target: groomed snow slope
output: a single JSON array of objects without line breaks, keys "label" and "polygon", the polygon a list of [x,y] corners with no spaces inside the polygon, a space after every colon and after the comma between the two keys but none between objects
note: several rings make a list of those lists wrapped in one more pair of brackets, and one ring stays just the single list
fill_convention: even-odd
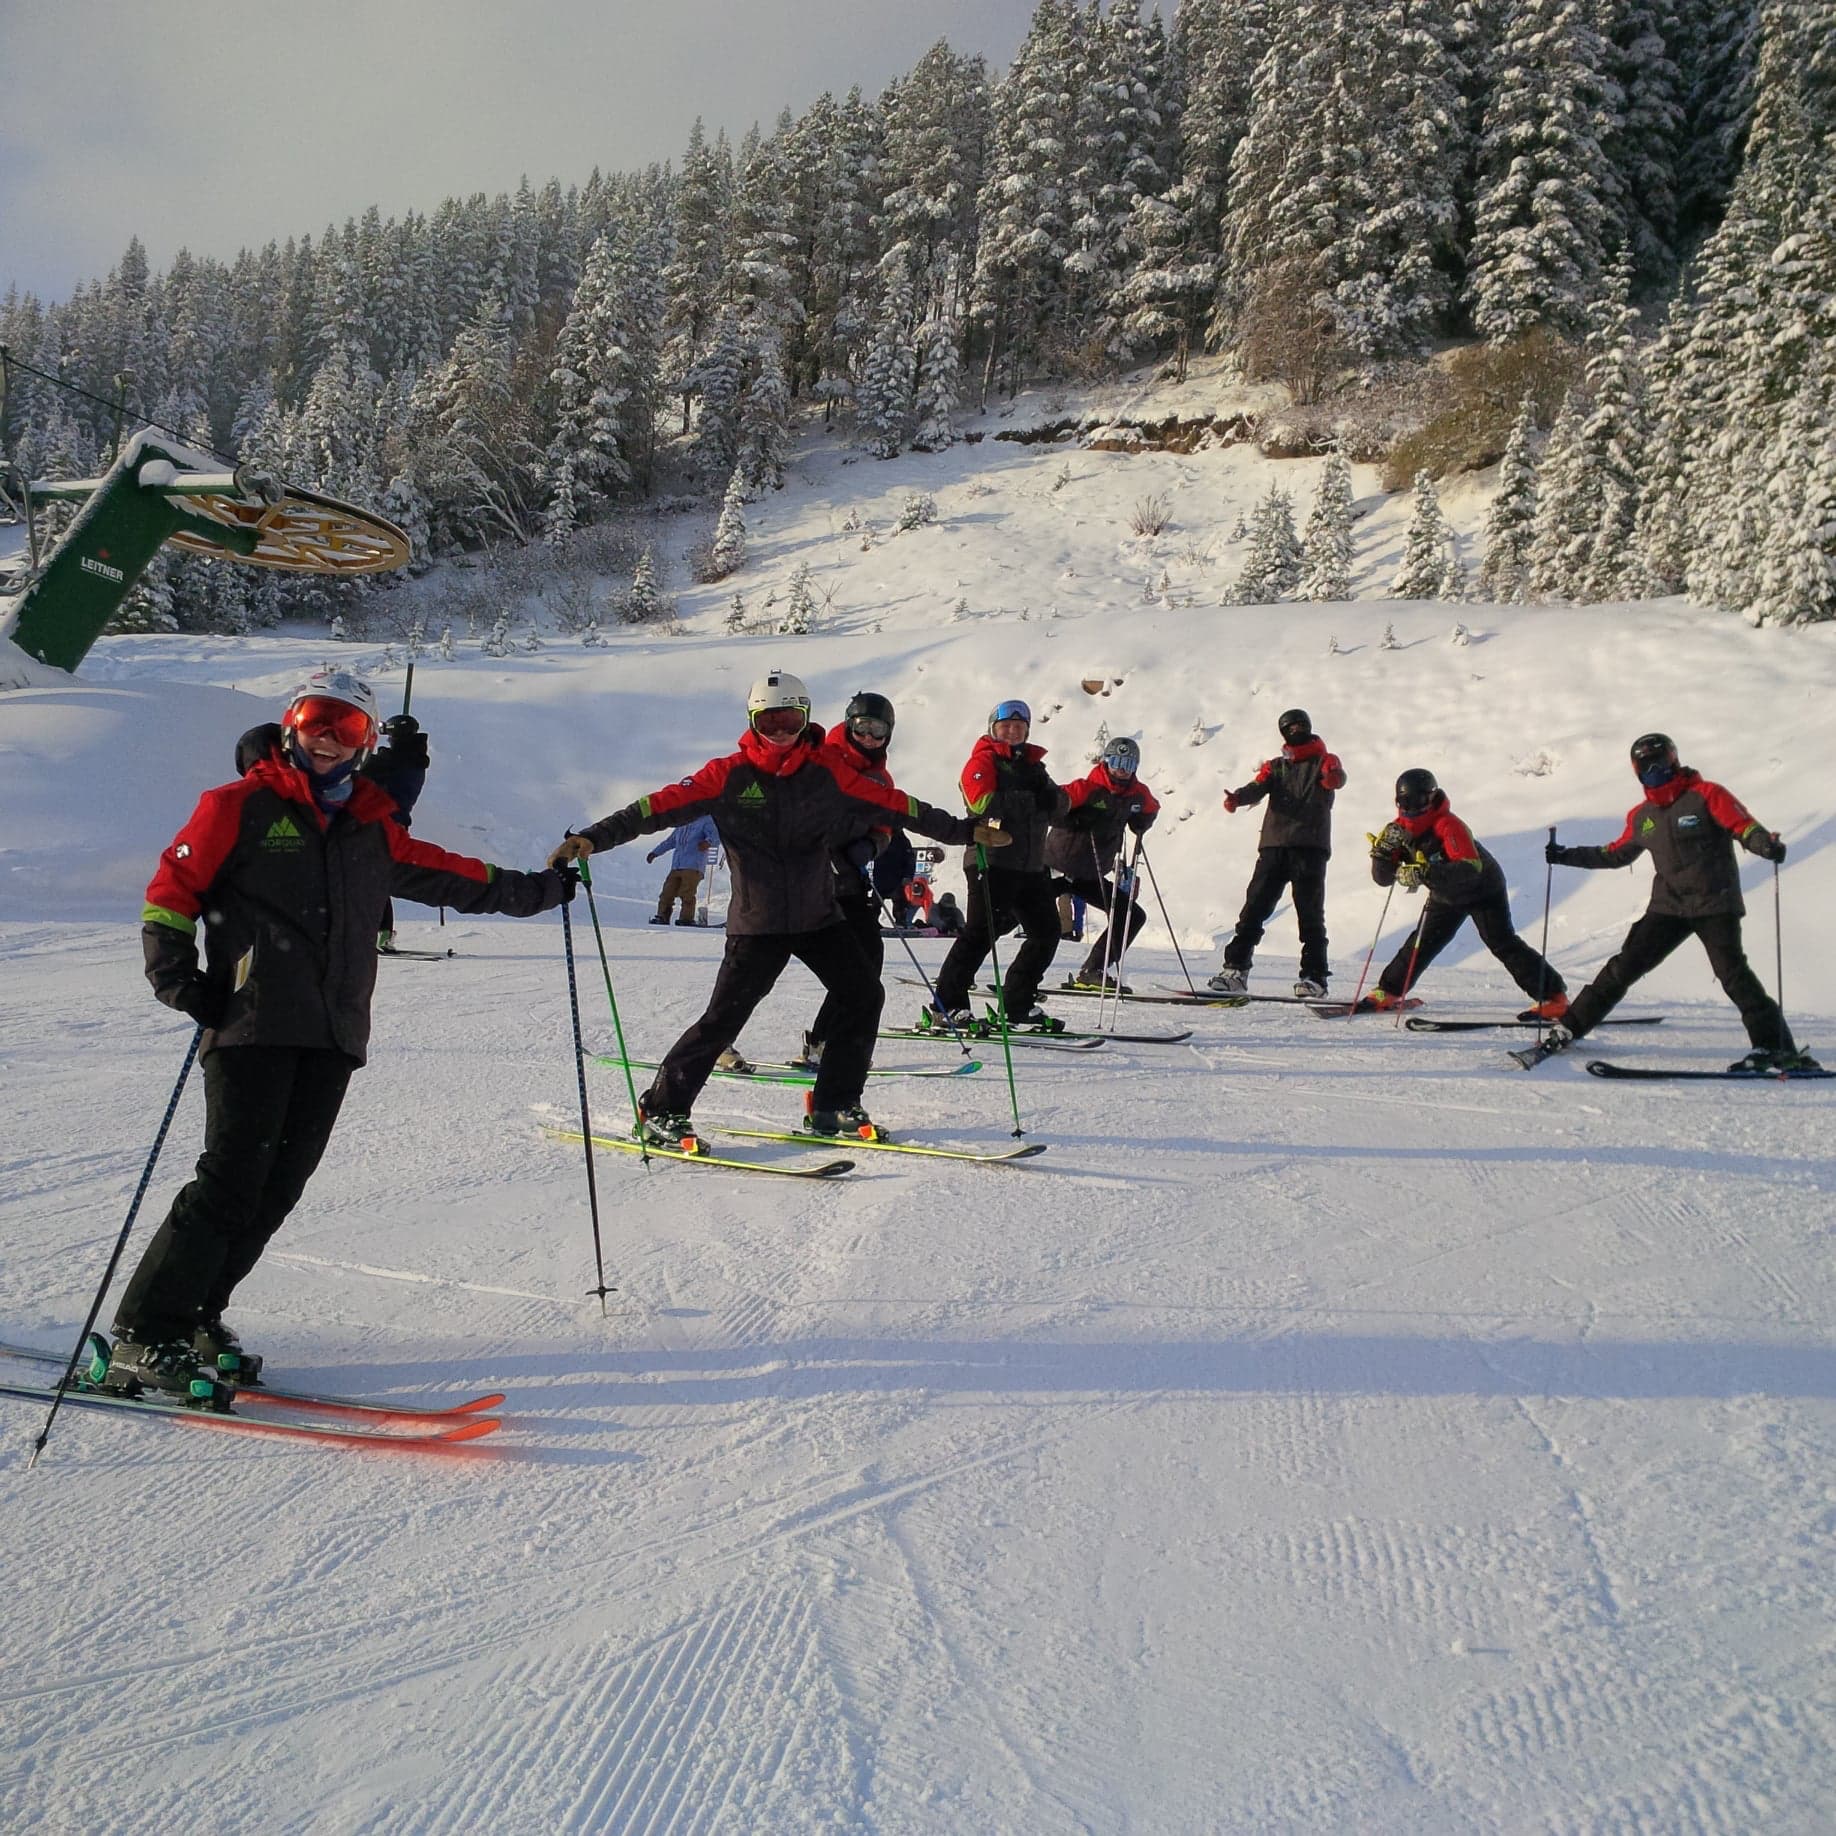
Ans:
[{"label": "groomed snow slope", "polygon": [[[319,1176],[237,1309],[245,1333],[299,1379],[393,1396],[509,1391],[505,1432],[462,1458],[307,1453],[68,1413],[29,1476],[30,1408],[0,1414],[0,1521],[10,1553],[0,1825],[35,1830],[463,1831],[1818,1830],[1832,1798],[1832,1103],[1823,1088],[1611,1087],[1562,1062],[1527,1077],[1503,1067],[1504,1035],[1426,1036],[1273,1008],[1193,1017],[1189,1045],[1016,1056],[1022,1117],[1048,1155],[1009,1170],[869,1158],[833,1187],[600,1160],[612,1313],[599,1317],[580,1159],[535,1126],[574,1109],[560,925],[412,917],[410,941],[452,943],[456,960],[383,965],[374,1050]],[[1540,925],[1543,833],[1604,840],[1632,800],[1624,741],[1660,723],[1793,843],[1782,881],[1788,1001],[1808,1044],[1836,1047],[1836,989],[1821,936],[1832,885],[1832,634],[1774,635],[1679,606],[1536,612],[1436,607],[1148,608],[1118,520],[1160,465],[1194,466],[1187,540],[1234,520],[1241,453],[1141,457],[1079,532],[1056,527],[1060,451],[982,447],[948,457],[963,512],[870,551],[824,533],[856,480],[893,495],[927,474],[814,454],[756,533],[749,599],[808,551],[826,554],[841,628],[806,640],[716,636],[723,590],[688,602],[687,635],[420,668],[414,696],[437,756],[418,831],[510,863],[732,743],[746,681],[771,663],[799,669],[830,716],[859,685],[895,696],[901,783],[942,802],[994,696],[1028,695],[1062,771],[1082,760],[1099,722],[1143,740],[1145,774],[1168,802],[1151,854],[1193,971],[1211,970],[1255,851],[1255,819],[1216,806],[1268,748],[1276,711],[1302,702],[1350,767],[1330,897],[1336,983],[1353,984],[1382,905],[1359,859],[1401,766],[1428,763],[1507,866],[1524,930]],[[143,988],[134,913],[156,850],[322,641],[112,640],[75,685],[0,696],[1,1337],[65,1346],[100,1275],[179,1065],[185,1031]],[[600,900],[627,1029],[651,1056],[700,1010],[720,938],[642,924],[659,875],[633,848],[600,865]],[[1688,948],[1639,992],[1666,1025],[1599,1035],[1602,1056],[1716,1065],[1742,1046],[1734,1017]],[[1013,1125],[996,1054],[978,1078],[872,1087],[891,1126],[994,1148]],[[1609,954],[1649,889],[1643,871],[1557,875],[1551,948],[1573,978]],[[1509,1012],[1515,992],[1464,939],[1425,985],[1435,1012]],[[951,583],[1001,568],[1034,616],[949,621]],[[814,987],[793,970],[742,1044],[775,1055],[809,1017]],[[703,1126],[791,1117],[795,1094],[717,1085]],[[189,1089],[135,1248],[197,1149],[202,1102]],[[1754,959],[1772,976],[1771,870],[1748,869]],[[1137,987],[1179,978],[1158,916],[1131,968]],[[1258,986],[1293,975],[1287,913],[1273,923]],[[595,963],[582,981],[589,1041],[612,1037]],[[623,1080],[592,1073],[596,1114],[616,1127]],[[1397,898],[1381,946],[1396,948],[1416,909]],[[1389,505],[1364,524],[1366,567],[1378,560]],[[882,610],[872,580],[911,589],[905,611]]]}]

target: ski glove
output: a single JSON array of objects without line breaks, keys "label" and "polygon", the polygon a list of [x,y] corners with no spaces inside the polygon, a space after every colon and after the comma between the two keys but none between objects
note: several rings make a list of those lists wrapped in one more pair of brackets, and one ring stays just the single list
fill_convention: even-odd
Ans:
[{"label": "ski glove", "polygon": [[212,1029],[219,1025],[223,1017],[223,1004],[206,975],[199,973],[192,976],[169,996],[169,1004],[203,1028]]},{"label": "ski glove", "polygon": [[864,836],[847,843],[841,851],[842,858],[845,862],[863,875],[867,875],[875,858],[876,852],[871,836]]},{"label": "ski glove", "polygon": [[1396,873],[1396,883],[1408,891],[1415,891],[1426,883],[1428,872],[1428,862],[1418,859],[1403,861],[1398,865]]},{"label": "ski glove", "polygon": [[[571,903],[577,893],[581,880],[580,869],[570,864],[559,868],[551,867],[538,876],[545,884],[543,910],[549,910],[560,904]],[[552,881],[558,883],[553,887],[554,897],[548,897],[550,889],[546,883]]]},{"label": "ski glove", "polygon": [[384,763],[396,769],[428,769],[430,762],[427,736],[412,715],[400,714],[382,723],[381,732],[388,741],[388,755]]},{"label": "ski glove", "polygon": [[552,870],[571,864],[588,856],[595,851],[592,842],[582,835],[569,835],[548,857],[547,865]]},{"label": "ski glove", "polygon": [[1776,863],[1783,863],[1786,857],[1786,845],[1778,834],[1756,830],[1747,837],[1746,844],[1750,851],[1761,858]]},{"label": "ski glove", "polygon": [[999,849],[1011,845],[1014,839],[1012,835],[1000,827],[986,823],[980,823],[975,826],[973,838],[976,844],[987,849]]},{"label": "ski glove", "polygon": [[1223,808],[1228,813],[1235,813],[1239,806],[1237,795],[1233,792],[1226,792],[1223,798]]},{"label": "ski glove", "polygon": [[1411,839],[1408,834],[1399,824],[1390,823],[1379,834],[1369,837],[1373,859],[1396,858],[1408,851]]},{"label": "ski glove", "polygon": [[1575,851],[1552,841],[1545,846],[1544,855],[1545,862],[1552,865],[1570,865]]}]

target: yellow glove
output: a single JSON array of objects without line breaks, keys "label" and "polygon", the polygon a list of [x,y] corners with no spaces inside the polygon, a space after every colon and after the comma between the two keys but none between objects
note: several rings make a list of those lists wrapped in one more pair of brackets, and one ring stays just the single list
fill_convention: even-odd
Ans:
[{"label": "yellow glove", "polygon": [[571,864],[594,853],[594,845],[582,835],[569,835],[548,857],[547,864],[552,869]]},{"label": "yellow glove", "polygon": [[1396,882],[1406,890],[1413,892],[1425,884],[1428,864],[1424,855],[1418,853],[1414,859],[1402,863],[1397,867]]}]

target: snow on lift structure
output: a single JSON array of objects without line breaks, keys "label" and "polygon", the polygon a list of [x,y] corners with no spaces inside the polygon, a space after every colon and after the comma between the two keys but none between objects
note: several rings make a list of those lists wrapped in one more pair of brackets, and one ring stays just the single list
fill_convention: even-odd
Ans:
[{"label": "snow on lift structure", "polygon": [[32,507],[57,500],[83,503],[73,524],[41,564],[36,561],[9,619],[0,621],[0,634],[37,661],[73,673],[163,544],[195,554],[287,571],[352,576],[394,570],[411,559],[408,537],[398,526],[375,514],[240,465],[227,472],[218,457],[194,449],[148,426],[130,437],[107,473],[98,479],[24,482],[20,487],[30,528]]}]

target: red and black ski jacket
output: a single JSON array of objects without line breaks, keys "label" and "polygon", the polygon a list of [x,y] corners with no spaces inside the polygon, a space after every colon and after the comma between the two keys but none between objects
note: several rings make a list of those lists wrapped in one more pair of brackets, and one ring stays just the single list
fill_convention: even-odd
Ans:
[{"label": "red and black ski jacket", "polygon": [[1438,790],[1427,811],[1417,816],[1396,815],[1372,855],[1372,877],[1380,887],[1394,884],[1399,865],[1421,853],[1427,860],[1424,883],[1432,902],[1463,908],[1508,901],[1508,891],[1501,866],[1452,811],[1445,793]]},{"label": "red and black ski jacket", "polygon": [[945,843],[972,841],[974,824],[854,771],[822,741],[820,728],[806,731],[789,749],[773,749],[748,729],[736,753],[709,761],[690,777],[644,797],[581,831],[598,851],[706,814],[713,818],[727,854],[733,883],[726,926],[728,936],[799,934],[840,922],[831,854],[871,822],[893,822]]},{"label": "red and black ski jacket", "polygon": [[1267,799],[1258,849],[1305,848],[1331,853],[1331,817],[1336,791],[1347,783],[1342,762],[1327,750],[1324,741],[1316,735],[1297,746],[1285,746],[1276,758],[1261,762],[1252,781],[1230,793],[1233,807],[1248,807]]},{"label": "red and black ski jacket", "polygon": [[[559,874],[505,871],[416,839],[394,819],[395,804],[373,784],[358,777],[347,804],[328,817],[320,813],[304,771],[272,755],[255,763],[239,781],[207,791],[158,864],[142,912],[145,971],[158,999],[208,1026],[202,1050],[250,1044],[339,1049],[361,1063],[367,1052],[380,923],[390,896],[474,912],[529,916],[559,904],[565,883]],[[196,930],[204,927],[205,965],[201,970]]]},{"label": "red and black ski jacket", "polygon": [[1690,918],[1745,914],[1733,844],[1737,839],[1750,850],[1769,835],[1732,793],[1685,767],[1668,784],[1648,790],[1643,801],[1629,812],[1622,834],[1602,847],[1567,847],[1561,856],[1565,864],[1588,869],[1626,867],[1643,854],[1651,855],[1655,878],[1649,913]]},{"label": "red and black ski jacket", "polygon": [[[857,901],[869,897],[862,872],[883,853],[893,838],[893,826],[885,820],[875,822],[862,816],[831,851],[838,900]],[[823,756],[883,787],[896,789],[884,749],[870,752],[857,747],[844,724],[834,727],[823,742],[821,728],[812,724],[810,731],[820,745]]]},{"label": "red and black ski jacket", "polygon": [[1045,864],[1057,875],[1075,881],[1100,880],[1111,870],[1120,852],[1125,831],[1141,836],[1157,817],[1161,805],[1149,787],[1137,777],[1118,783],[1101,761],[1086,777],[1065,787],[1067,794],[1078,799],[1065,816],[1052,824],[1045,844]]},{"label": "red and black ski jacket", "polygon": [[[1003,872],[1043,873],[1048,828],[1080,803],[1085,793],[1081,784],[1061,788],[1043,766],[1044,748],[1027,743],[1012,747],[985,735],[976,744],[959,779],[966,808],[981,822],[997,821],[1014,838],[1011,846],[990,859],[990,867]],[[965,869],[976,867],[973,849],[965,855]]]}]

